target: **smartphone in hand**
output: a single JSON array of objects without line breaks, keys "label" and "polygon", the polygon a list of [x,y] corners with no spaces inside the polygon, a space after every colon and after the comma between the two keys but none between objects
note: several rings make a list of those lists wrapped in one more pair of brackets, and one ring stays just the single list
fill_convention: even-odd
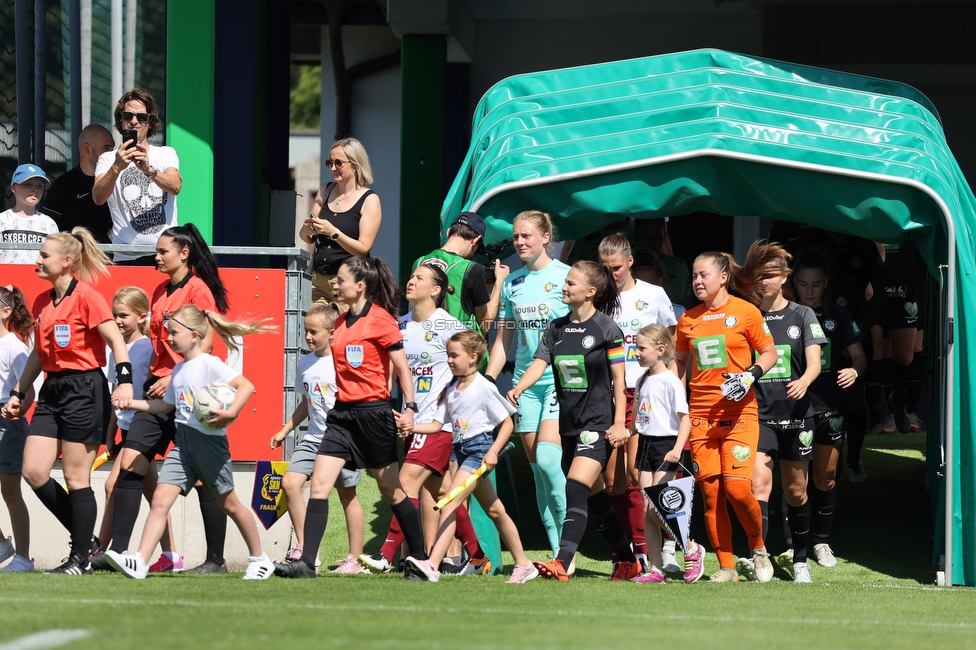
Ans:
[{"label": "smartphone in hand", "polygon": [[132,129],[126,129],[122,131],[122,138],[123,142],[131,141],[132,142],[125,148],[130,149],[136,146],[137,138],[137,131]]}]

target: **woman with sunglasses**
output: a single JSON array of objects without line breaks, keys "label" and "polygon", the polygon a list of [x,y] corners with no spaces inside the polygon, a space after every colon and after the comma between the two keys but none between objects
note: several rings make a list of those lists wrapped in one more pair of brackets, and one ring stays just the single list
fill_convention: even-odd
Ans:
[{"label": "woman with sunglasses", "polygon": [[349,306],[339,300],[335,288],[335,276],[342,262],[353,256],[367,257],[381,225],[382,215],[380,199],[368,186],[373,180],[369,158],[361,142],[353,138],[343,138],[332,145],[326,164],[334,179],[321,187],[309,215],[300,231],[301,240],[314,245],[312,265],[313,275],[312,302],[321,301],[334,303],[344,312]]},{"label": "woman with sunglasses", "polygon": [[[108,204],[112,220],[111,241],[115,244],[144,245],[154,247],[159,236],[166,228],[178,226],[176,197],[181,192],[182,180],[179,170],[179,159],[173,147],[150,145],[149,141],[162,127],[154,98],[144,90],[134,89],[124,94],[119,100],[114,112],[114,126],[123,137],[117,151],[102,153],[97,162],[92,197],[97,205]],[[114,263],[125,265],[156,266],[155,254],[140,255],[128,253],[114,253]]]}]

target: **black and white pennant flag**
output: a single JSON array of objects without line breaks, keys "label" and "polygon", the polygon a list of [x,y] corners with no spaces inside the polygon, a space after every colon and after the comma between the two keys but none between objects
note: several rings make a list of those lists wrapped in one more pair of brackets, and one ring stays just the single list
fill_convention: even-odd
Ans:
[{"label": "black and white pennant flag", "polygon": [[695,479],[692,475],[683,478],[644,488],[647,497],[658,516],[667,527],[679,547],[684,551],[688,549],[690,539],[690,524],[692,511]]}]

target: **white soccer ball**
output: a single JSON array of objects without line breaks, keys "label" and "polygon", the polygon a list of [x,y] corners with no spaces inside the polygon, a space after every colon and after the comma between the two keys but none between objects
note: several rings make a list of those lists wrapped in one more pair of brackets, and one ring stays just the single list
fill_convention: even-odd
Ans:
[{"label": "white soccer ball", "polygon": [[214,382],[197,390],[194,396],[193,405],[194,414],[199,421],[205,425],[216,417],[209,409],[227,410],[232,404],[237,390],[224,382]]}]

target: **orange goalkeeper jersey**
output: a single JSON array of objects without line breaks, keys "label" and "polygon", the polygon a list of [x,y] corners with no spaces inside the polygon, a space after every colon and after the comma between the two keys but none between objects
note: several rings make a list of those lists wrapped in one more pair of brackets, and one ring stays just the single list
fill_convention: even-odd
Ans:
[{"label": "orange goalkeeper jersey", "polygon": [[740,402],[733,402],[722,396],[721,386],[724,381],[723,373],[739,373],[754,362],[754,351],[772,344],[773,340],[759,309],[744,300],[732,296],[719,308],[709,309],[703,304],[683,313],[676,328],[676,351],[691,353],[689,386],[691,390],[689,405],[690,415],[716,421],[742,415],[758,417],[758,409],[754,390],[750,390]]}]

